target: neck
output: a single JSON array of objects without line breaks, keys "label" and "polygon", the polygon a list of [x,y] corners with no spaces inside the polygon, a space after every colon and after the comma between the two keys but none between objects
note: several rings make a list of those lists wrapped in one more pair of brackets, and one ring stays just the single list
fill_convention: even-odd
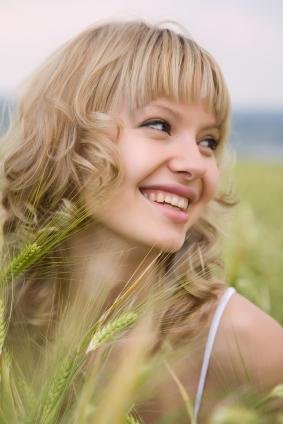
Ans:
[{"label": "neck", "polygon": [[158,277],[157,266],[157,259],[160,253],[157,251],[144,246],[136,246],[118,236],[111,233],[97,224],[91,224],[91,229],[89,226],[75,235],[71,242],[72,280],[75,286],[75,292],[89,299],[94,299],[105,306],[111,304],[121,292],[131,285],[135,283],[135,294],[141,299],[148,295],[151,286]]}]

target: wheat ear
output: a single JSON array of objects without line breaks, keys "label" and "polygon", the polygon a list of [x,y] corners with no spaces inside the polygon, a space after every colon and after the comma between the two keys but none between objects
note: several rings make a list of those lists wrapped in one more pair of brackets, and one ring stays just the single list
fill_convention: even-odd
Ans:
[{"label": "wheat ear", "polygon": [[45,424],[51,424],[59,413],[65,394],[69,387],[76,373],[83,364],[86,358],[86,353],[92,351],[115,338],[132,325],[137,319],[137,314],[130,312],[123,314],[123,315],[112,322],[109,323],[100,330],[95,333],[89,344],[86,352],[80,348],[77,353],[72,358],[68,357],[63,359],[59,368],[46,388],[47,397],[43,405],[41,416],[41,422]]}]

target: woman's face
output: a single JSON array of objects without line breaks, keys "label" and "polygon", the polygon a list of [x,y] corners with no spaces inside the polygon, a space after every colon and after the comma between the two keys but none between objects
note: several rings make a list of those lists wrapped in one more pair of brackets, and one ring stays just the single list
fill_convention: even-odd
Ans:
[{"label": "woman's face", "polygon": [[[200,216],[207,203],[214,197],[218,185],[219,173],[215,156],[219,135],[214,115],[207,111],[204,101],[188,105],[179,103],[166,99],[159,99],[150,103],[141,109],[130,112],[125,107],[118,115],[124,125],[117,142],[125,175],[122,185],[110,194],[102,213],[96,211],[94,218],[99,221],[106,234],[119,242],[124,241],[127,247],[149,247],[168,252],[178,251],[184,243],[187,231]],[[86,191],[87,206],[91,214],[92,194],[90,184]]]}]

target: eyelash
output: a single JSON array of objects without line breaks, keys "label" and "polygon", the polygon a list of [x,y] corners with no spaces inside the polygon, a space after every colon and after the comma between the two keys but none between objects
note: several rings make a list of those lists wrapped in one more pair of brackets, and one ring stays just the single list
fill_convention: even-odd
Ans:
[{"label": "eyelash", "polygon": [[[149,127],[155,125],[163,125],[163,129],[154,128],[150,127],[156,131],[160,131],[165,132],[169,135],[171,135],[171,126],[167,121],[159,119],[152,119],[154,120],[147,121],[141,124],[141,127]],[[216,150],[219,143],[219,142],[220,141],[213,137],[206,137],[206,138],[202,140],[197,144],[200,144],[205,141],[206,141],[208,145],[203,147],[209,149],[213,151]]]},{"label": "eyelash", "polygon": [[206,143],[209,145],[205,146],[204,147],[204,148],[208,148],[213,151],[215,151],[217,149],[219,142],[219,140],[218,140],[213,137],[206,137],[206,138],[202,140],[197,144],[200,144],[205,141],[209,143]]},{"label": "eyelash", "polygon": [[158,131],[166,132],[169,135],[171,135],[171,126],[167,121],[159,119],[152,119],[154,120],[147,121],[142,124],[141,127],[149,127],[155,125],[163,125],[163,129],[153,128],[151,129],[154,129]]}]

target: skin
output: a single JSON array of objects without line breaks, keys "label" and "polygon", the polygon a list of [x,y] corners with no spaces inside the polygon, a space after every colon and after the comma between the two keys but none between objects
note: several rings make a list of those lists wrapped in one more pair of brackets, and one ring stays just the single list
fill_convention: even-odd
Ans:
[{"label": "skin", "polygon": [[[131,113],[125,107],[117,117],[123,122],[123,129],[117,142],[125,175],[122,185],[110,195],[105,208],[100,212],[95,207],[95,218],[104,228],[108,236],[112,233],[112,244],[115,238],[120,245],[122,239],[126,248],[139,248],[141,252],[147,250],[153,246],[156,250],[169,251],[177,251],[182,247],[187,231],[198,218],[207,204],[214,196],[218,187],[219,173],[216,161],[214,146],[219,134],[213,114],[207,111],[205,102],[188,105],[174,102],[167,99],[160,99],[151,103],[144,108]],[[139,187],[155,184],[167,184],[165,183],[187,186],[194,188],[197,194],[197,198],[189,207],[189,220],[185,223],[176,223],[169,219],[157,209],[153,208],[140,192]],[[90,215],[94,209],[91,185],[85,190],[85,199]]]},{"label": "skin", "polygon": [[[83,190],[82,197],[89,214],[94,217],[93,225],[77,235],[73,245],[74,270],[75,280],[84,278],[85,281],[92,281],[95,274],[100,287],[110,286],[114,288],[124,284],[137,270],[143,261],[143,269],[157,257],[160,252],[176,252],[182,247],[188,230],[199,217],[210,200],[214,197],[218,187],[219,175],[216,159],[217,144],[219,133],[214,115],[208,111],[205,101],[188,105],[165,99],[157,99],[142,109],[130,111],[125,107],[115,115],[122,124],[122,129],[116,142],[118,147],[124,176],[122,184],[109,195],[100,211],[90,184]],[[197,193],[196,200],[189,205],[187,223],[176,223],[167,217],[141,194],[139,187],[155,184],[167,184],[169,183],[192,187]],[[97,295],[97,284],[87,283],[86,291]],[[148,278],[154,278],[154,272]]]}]

